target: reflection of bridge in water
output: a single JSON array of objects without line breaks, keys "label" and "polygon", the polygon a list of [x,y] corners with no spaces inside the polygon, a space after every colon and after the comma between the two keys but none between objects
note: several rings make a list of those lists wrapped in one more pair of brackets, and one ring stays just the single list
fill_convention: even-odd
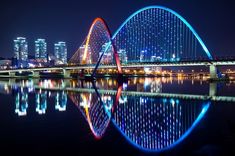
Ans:
[{"label": "reflection of bridge in water", "polygon": [[110,109],[108,108],[112,108],[113,102],[113,98],[110,96],[108,96],[102,95],[102,99],[100,101],[99,97],[100,98],[94,91],[94,93],[84,92],[82,93],[72,92],[68,94],[70,95],[69,96],[72,101],[79,109],[83,115],[85,117],[92,132],[92,133],[96,139],[100,139],[104,134],[110,122],[111,116],[106,112]]},{"label": "reflection of bridge in water", "polygon": [[[27,83],[20,83],[9,81],[12,83],[4,82],[0,83],[1,88],[7,88],[8,85],[14,92],[16,103],[16,113],[19,115],[26,115],[28,106],[28,97],[31,95],[35,95],[35,110],[40,114],[46,113],[48,97],[53,97],[55,102],[55,109],[62,111],[66,110],[67,96],[76,105],[87,121],[90,129],[95,138],[99,139],[103,137],[110,123],[112,123],[130,143],[139,149],[152,152],[156,152],[172,148],[184,140],[199,123],[208,110],[211,103],[220,101],[227,102],[235,101],[235,97],[225,97],[213,95],[195,95],[183,94],[161,93],[161,88],[158,93],[134,91],[125,90],[125,85],[119,85],[118,90],[106,89],[98,89],[94,86],[91,88],[76,88],[60,85],[56,85],[51,88],[46,88],[51,85],[46,81],[44,81],[46,84],[39,85]],[[209,86],[214,88],[214,84]]]},{"label": "reflection of bridge in water", "polygon": [[[120,94],[117,91],[115,96],[107,93],[100,93],[99,91],[94,93],[73,92],[69,95],[72,100],[82,112],[89,124],[91,130],[95,137],[98,139],[103,136],[104,132],[105,132],[110,121],[111,121],[120,132],[131,144],[140,149],[145,151],[156,152],[173,148],[187,137],[197,125],[206,113],[209,107],[211,102],[207,100],[190,100],[174,98],[137,96]],[[102,101],[98,100],[101,96]]]},{"label": "reflection of bridge in water", "polygon": [[113,123],[121,133],[131,144],[140,149],[147,151],[159,151],[166,150],[172,148],[178,144],[186,138],[198,124],[207,111],[210,105],[210,101],[206,102],[195,100],[190,101],[172,98],[143,98],[129,97],[127,102],[124,104],[118,105],[112,119]]},{"label": "reflection of bridge in water", "polygon": [[[134,96],[153,97],[158,97],[177,98],[191,100],[209,100],[213,101],[230,102],[235,102],[235,97],[231,96],[217,96],[217,83],[215,82],[211,83],[210,82],[208,94],[206,95],[187,94],[173,93],[152,92],[136,91],[128,91],[126,90],[122,91],[122,95],[129,96]],[[12,84],[12,81],[8,81],[10,82],[0,82],[0,85],[4,85],[22,87],[32,87],[34,89],[52,91],[62,91],[67,93],[71,92],[84,93],[95,93],[95,90],[92,88],[76,88],[65,86],[58,86],[48,87],[48,85],[41,85],[33,84],[33,86],[30,85],[28,86],[25,84],[16,83]],[[101,94],[115,95],[117,94],[117,90],[107,89],[98,89],[98,92]]]}]

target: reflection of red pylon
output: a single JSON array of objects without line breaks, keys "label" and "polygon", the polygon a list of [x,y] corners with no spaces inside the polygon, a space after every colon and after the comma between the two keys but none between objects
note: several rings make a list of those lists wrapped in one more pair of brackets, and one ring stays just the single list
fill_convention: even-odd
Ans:
[{"label": "reflection of red pylon", "polygon": [[[113,116],[114,112],[116,109],[119,103],[119,99],[121,95],[122,91],[122,84],[120,85],[119,83],[118,87],[114,102],[111,109],[111,116],[109,116],[108,120],[105,121],[107,122],[101,122],[106,124],[103,127],[103,128],[102,132],[96,130],[97,127],[94,127],[94,123],[92,121],[92,116],[90,111],[95,110],[97,109],[88,108],[88,104],[91,107],[97,106],[98,103],[92,105],[92,96],[93,98],[95,97],[94,94],[88,93],[75,93],[71,92],[70,91],[69,96],[72,101],[76,106],[83,114],[87,121],[90,129],[96,140],[97,139],[101,139],[107,128],[110,123],[111,120]],[[80,104],[82,100],[86,104],[85,107],[81,107]],[[99,95],[98,97],[100,97]]]},{"label": "reflection of red pylon", "polygon": [[112,112],[110,113],[114,114],[114,112],[119,103],[119,99],[121,95],[122,91],[122,85],[118,85],[118,89],[116,95],[114,103],[112,108]]}]

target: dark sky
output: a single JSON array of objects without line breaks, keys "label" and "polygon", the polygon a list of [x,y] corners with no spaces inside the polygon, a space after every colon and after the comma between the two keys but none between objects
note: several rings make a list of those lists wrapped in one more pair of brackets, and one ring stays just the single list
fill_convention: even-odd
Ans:
[{"label": "dark sky", "polygon": [[101,17],[105,19],[112,33],[118,28],[127,17],[140,8],[150,5],[162,5],[170,8],[174,10],[184,17],[195,29],[201,37],[210,51],[215,55],[220,55],[224,56],[229,55],[235,55],[235,3],[231,0],[158,0],[76,0],[11,0],[1,0],[0,5],[0,56],[7,57],[13,57],[13,39],[18,36],[23,36],[27,38],[29,43],[29,50],[31,55],[34,55],[34,40],[38,38],[46,38],[48,45],[48,51],[53,53],[53,43],[60,41],[66,41],[68,46],[68,53],[69,57],[73,54],[83,41],[94,18]]}]

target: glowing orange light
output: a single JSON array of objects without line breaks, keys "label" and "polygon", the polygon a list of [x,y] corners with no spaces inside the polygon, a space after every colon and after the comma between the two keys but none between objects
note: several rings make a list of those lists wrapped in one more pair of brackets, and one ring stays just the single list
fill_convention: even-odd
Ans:
[{"label": "glowing orange light", "polygon": [[82,64],[85,64],[87,57],[88,48],[90,40],[91,34],[93,30],[94,25],[99,21],[102,22],[104,21],[100,18],[96,18],[93,22],[89,30],[89,31],[86,42],[85,47],[84,54],[82,60]]}]

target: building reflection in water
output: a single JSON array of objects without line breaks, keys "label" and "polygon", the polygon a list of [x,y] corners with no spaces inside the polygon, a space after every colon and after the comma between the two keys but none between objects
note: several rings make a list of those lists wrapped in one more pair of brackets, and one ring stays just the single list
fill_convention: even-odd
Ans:
[{"label": "building reflection in water", "polygon": [[35,98],[36,108],[36,112],[38,112],[38,114],[44,114],[46,113],[47,105],[47,91],[43,91],[39,90],[41,91],[35,93]]},{"label": "building reflection in water", "polygon": [[28,94],[26,90],[27,89],[20,88],[19,90],[18,88],[15,96],[15,114],[16,112],[19,116],[23,116],[27,115],[28,101]]},{"label": "building reflection in water", "polygon": [[[206,100],[207,101],[192,99],[189,100],[182,98],[158,96],[153,96],[149,94],[141,94],[145,92],[154,93],[162,93],[162,87],[163,89],[162,81],[158,79],[151,81],[153,79],[137,79],[135,78],[121,85],[114,80],[108,80],[104,79],[99,80],[94,83],[86,82],[75,82],[74,80],[69,83],[62,81],[63,86],[51,81],[39,81],[38,83],[42,86],[50,86],[53,90],[31,88],[35,85],[30,84],[30,87],[14,87],[15,107],[15,112],[20,116],[27,115],[28,99],[29,94],[35,94],[36,113],[45,115],[49,99],[53,98],[55,103],[55,110],[62,111],[66,111],[67,102],[69,97],[83,115],[87,122],[92,133],[97,140],[103,137],[110,123],[112,123],[123,136],[134,146],[141,150],[153,152],[156,152],[169,149],[175,146],[185,139],[197,125],[206,113],[210,105],[210,101]],[[68,91],[60,89],[66,87],[70,87]],[[76,91],[70,90],[75,87]],[[100,89],[96,90],[97,85]],[[168,82],[172,84],[172,80]],[[87,85],[87,89],[83,87]],[[7,88],[7,92],[9,92],[9,88]],[[57,86],[58,90],[55,89]]]},{"label": "building reflection in water", "polygon": [[59,111],[66,111],[67,101],[67,93],[64,91],[60,92],[57,92],[56,95],[55,99],[56,99],[55,105],[55,109]]},{"label": "building reflection in water", "polygon": [[53,99],[54,99],[55,106],[55,110],[62,111],[66,111],[67,101],[67,93],[64,91],[59,91],[53,92],[52,96],[51,94],[52,93],[46,90],[35,90],[32,92],[28,92],[28,89],[26,88],[20,87],[16,87],[16,89],[14,89],[13,93],[15,100],[15,113],[19,116],[23,116],[27,115],[27,111],[29,103],[29,99],[28,98],[29,94],[35,94],[35,99],[34,97],[35,102],[32,104],[35,104],[35,111],[39,114],[41,115],[46,113],[48,102],[49,97]]}]

